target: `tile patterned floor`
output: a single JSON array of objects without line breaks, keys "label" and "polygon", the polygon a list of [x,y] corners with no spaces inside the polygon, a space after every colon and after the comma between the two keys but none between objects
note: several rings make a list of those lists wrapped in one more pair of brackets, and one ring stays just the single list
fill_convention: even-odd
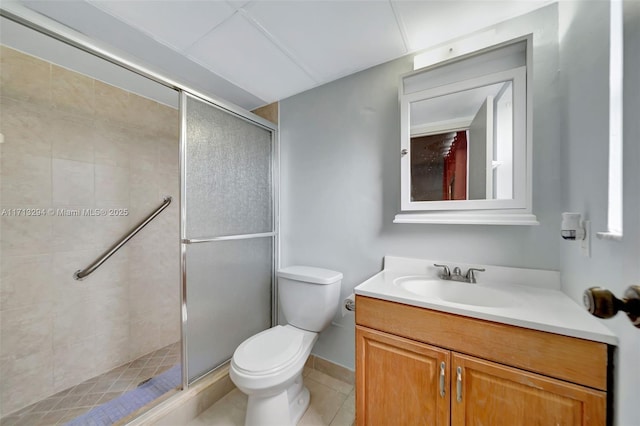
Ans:
[{"label": "tile patterned floor", "polygon": [[[309,407],[298,424],[298,426],[353,426],[355,418],[355,391],[354,386],[331,377],[318,371],[305,367],[304,376],[304,382],[311,394],[311,401]],[[243,426],[247,401],[247,397],[237,389],[233,390],[185,426]]]},{"label": "tile patterned floor", "polygon": [[108,372],[72,387],[31,405],[0,420],[0,426],[50,426],[63,424],[88,411],[94,407],[115,398],[136,387],[143,381],[151,378],[167,370],[180,361],[180,343],[176,342]]}]

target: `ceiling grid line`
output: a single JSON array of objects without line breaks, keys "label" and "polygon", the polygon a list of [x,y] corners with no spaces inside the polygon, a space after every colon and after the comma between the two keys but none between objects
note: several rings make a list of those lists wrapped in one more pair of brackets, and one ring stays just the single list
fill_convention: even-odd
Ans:
[{"label": "ceiling grid line", "polygon": [[393,0],[388,0],[391,8],[402,39],[405,51],[405,54],[410,52],[410,48],[409,41],[404,22],[398,11],[397,11]]},{"label": "ceiling grid line", "polygon": [[254,17],[251,14],[248,10],[242,8],[238,10],[243,17],[259,31],[300,69],[317,84],[321,82],[321,78],[312,71],[292,52],[269,31]]},{"label": "ceiling grid line", "polygon": [[[182,50],[179,52],[188,56],[188,51],[201,40],[205,38],[234,17],[240,11],[237,8],[233,13],[222,21],[217,24],[200,37],[192,42],[186,47]],[[207,65],[201,64],[201,65],[205,66]]]},{"label": "ceiling grid line", "polygon": [[251,88],[246,86],[230,77],[226,76],[221,76],[211,69],[210,65],[200,60],[196,57],[191,55],[187,52],[182,52],[186,58],[195,63],[207,69],[211,72],[223,78],[233,85],[249,93],[253,93],[251,94],[265,103],[264,104],[272,103],[269,100],[265,99],[259,95],[252,92]]},{"label": "ceiling grid line", "polygon": [[[49,0],[12,0],[98,40],[103,41],[148,63],[154,64],[174,76],[248,109],[286,98],[369,68],[418,51],[433,48],[537,9],[556,0],[462,0],[454,1],[432,0],[331,0],[286,1],[275,0],[69,0],[60,3]],[[450,24],[453,15],[457,25]]]}]

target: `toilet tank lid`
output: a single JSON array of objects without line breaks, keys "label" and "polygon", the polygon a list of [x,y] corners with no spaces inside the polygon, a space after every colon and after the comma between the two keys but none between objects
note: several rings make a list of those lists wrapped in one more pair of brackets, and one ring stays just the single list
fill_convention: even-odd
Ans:
[{"label": "toilet tank lid", "polygon": [[278,270],[278,277],[286,278],[298,281],[303,281],[318,284],[331,284],[343,279],[343,274],[339,272],[320,268],[305,266],[291,266]]}]

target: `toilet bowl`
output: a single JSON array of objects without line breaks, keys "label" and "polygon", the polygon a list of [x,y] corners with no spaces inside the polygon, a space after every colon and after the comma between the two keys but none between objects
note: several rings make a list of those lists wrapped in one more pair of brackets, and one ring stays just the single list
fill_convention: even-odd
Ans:
[{"label": "toilet bowl", "polygon": [[279,325],[252,336],[239,345],[233,355],[230,368],[230,378],[239,389],[248,396],[247,410],[245,421],[245,426],[280,426],[295,425],[300,419],[309,405],[311,395],[303,383],[302,372],[306,361],[318,337],[319,332],[327,326],[337,311],[342,273],[318,268],[294,266],[278,271],[281,307],[289,323],[283,326]]}]

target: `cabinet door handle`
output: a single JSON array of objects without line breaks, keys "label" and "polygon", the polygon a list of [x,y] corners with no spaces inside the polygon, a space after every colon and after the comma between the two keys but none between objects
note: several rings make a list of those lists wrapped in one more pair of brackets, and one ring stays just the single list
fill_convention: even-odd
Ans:
[{"label": "cabinet door handle", "polygon": [[462,401],[462,369],[461,367],[457,367],[457,376],[456,383],[457,397],[457,401],[460,402]]},{"label": "cabinet door handle", "polygon": [[445,396],[445,362],[441,362],[440,367],[439,385],[440,389],[440,396],[443,397]]}]

